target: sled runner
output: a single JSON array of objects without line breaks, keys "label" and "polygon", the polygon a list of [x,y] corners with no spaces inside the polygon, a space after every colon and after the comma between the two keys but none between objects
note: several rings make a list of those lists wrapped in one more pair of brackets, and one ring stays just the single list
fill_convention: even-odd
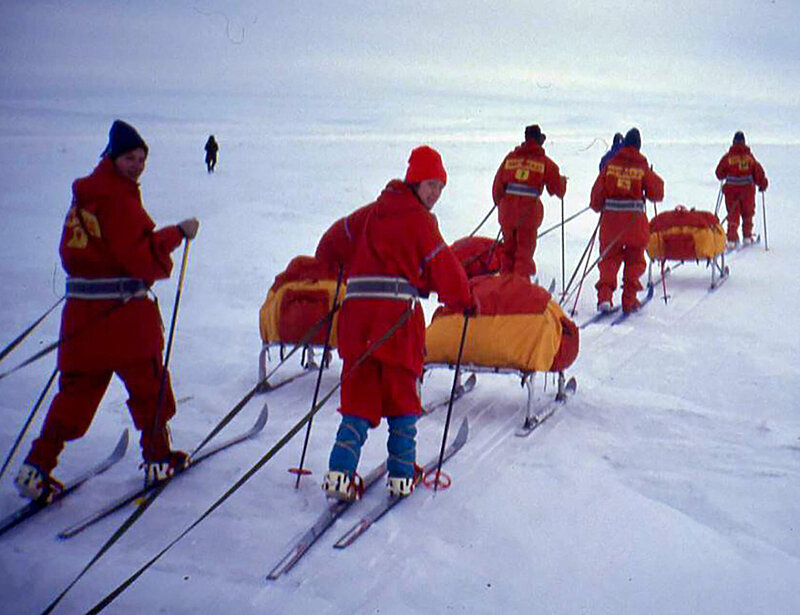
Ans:
[{"label": "sled runner", "polygon": [[[527,434],[550,415],[537,408],[534,387],[534,378],[537,373],[556,373],[558,385],[556,399],[562,402],[575,386],[573,378],[570,385],[563,373],[576,359],[579,349],[579,334],[577,326],[567,316],[546,290],[515,275],[482,276],[470,280],[471,289],[480,306],[479,315],[470,318],[462,356],[461,371],[507,374],[517,375],[529,392],[523,424]],[[439,307],[426,331],[426,370],[439,367],[453,368],[456,362],[464,316],[445,307]]]},{"label": "sled runner", "polygon": [[650,234],[647,250],[650,261],[648,272],[648,285],[653,283],[653,263],[659,260],[663,264],[668,261],[677,261],[681,264],[692,261],[698,263],[705,262],[707,268],[711,269],[711,289],[715,289],[725,281],[729,274],[729,268],[725,264],[725,252],[726,240],[725,233],[717,217],[711,212],[688,209],[683,205],[677,205],[674,210],[660,213],[650,221]]},{"label": "sled runner", "polygon": [[[285,270],[276,277],[259,312],[259,327],[262,343],[258,361],[259,382],[264,381],[270,348],[277,348],[281,360],[285,355],[287,347],[302,345],[301,365],[306,373],[317,369],[316,354],[321,355],[324,348],[328,325],[326,318],[333,306],[337,283],[337,273],[317,259],[307,256],[298,256],[291,261]],[[337,317],[334,313],[329,345],[329,350],[337,346]],[[340,285],[339,302],[344,298],[344,285]],[[329,355],[318,359],[327,365],[331,359]],[[269,390],[275,386],[265,383],[262,390]]]}]

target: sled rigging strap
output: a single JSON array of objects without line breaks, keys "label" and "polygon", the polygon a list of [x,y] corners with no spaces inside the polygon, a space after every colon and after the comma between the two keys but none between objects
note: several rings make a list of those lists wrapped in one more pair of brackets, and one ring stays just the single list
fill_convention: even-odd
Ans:
[{"label": "sled rigging strap", "polygon": [[52,306],[41,316],[30,325],[0,352],[0,362],[23,341],[62,301],[66,298],[63,296]]},{"label": "sled rigging strap", "polygon": [[88,331],[100,322],[125,305],[126,301],[121,301],[116,303],[93,320],[87,322],[84,326],[65,336],[61,337],[11,369],[4,372],[0,373],[0,381],[8,376],[37,361],[55,350],[68,341],[74,339]]},{"label": "sled rigging strap", "polygon": [[58,372],[58,367],[54,369],[33,407],[27,419],[19,433],[7,456],[0,472],[0,479],[1,479],[10,463],[29,427],[47,395]]}]

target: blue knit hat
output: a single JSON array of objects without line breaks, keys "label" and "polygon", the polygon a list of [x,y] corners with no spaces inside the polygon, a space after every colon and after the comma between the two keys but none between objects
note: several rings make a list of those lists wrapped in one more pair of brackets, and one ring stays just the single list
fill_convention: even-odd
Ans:
[{"label": "blue knit hat", "polygon": [[113,161],[123,154],[139,148],[143,149],[146,156],[149,151],[148,146],[133,126],[121,120],[118,119],[113,122],[109,132],[109,142],[100,157],[108,155]]},{"label": "blue knit hat", "polygon": [[741,131],[737,131],[734,135],[733,139],[733,143],[736,144],[740,143],[741,144],[745,144],[745,136],[743,132]]},{"label": "blue knit hat", "polygon": [[638,128],[631,128],[626,134],[623,142],[625,146],[629,146],[633,147],[638,150],[641,148],[641,137]]}]

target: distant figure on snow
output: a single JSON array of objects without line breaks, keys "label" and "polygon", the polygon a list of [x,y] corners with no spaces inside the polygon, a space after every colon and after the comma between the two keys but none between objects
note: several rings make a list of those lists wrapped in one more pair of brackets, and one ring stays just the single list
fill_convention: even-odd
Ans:
[{"label": "distant figure on snow", "polygon": [[743,242],[752,244],[753,219],[755,212],[755,186],[758,186],[760,192],[764,192],[768,186],[768,181],[762,166],[755,158],[746,144],[743,132],[737,131],[733,138],[733,142],[728,151],[720,160],[715,172],[717,179],[724,182],[723,190],[728,216],[727,238],[729,247],[733,247],[739,243],[738,230],[741,215]]},{"label": "distant figure on snow", "polygon": [[215,139],[214,135],[210,135],[208,138],[204,147],[206,153],[205,160],[208,173],[214,172],[217,160],[217,155],[219,148],[219,146]]},{"label": "distant figure on snow", "polygon": [[349,277],[338,323],[339,354],[343,359],[340,406],[341,418],[323,487],[329,497],[344,500],[356,499],[362,491],[356,469],[369,427],[377,427],[384,416],[388,419],[388,487],[391,495],[404,496],[411,493],[420,477],[416,459],[416,423],[421,407],[417,384],[423,368],[425,323],[419,297],[435,291],[440,301],[456,308],[475,312],[465,271],[439,233],[436,219],[431,212],[445,185],[447,177],[440,155],[427,145],[411,151],[405,180],[391,179],[376,201],[333,225],[325,235],[326,239],[318,254],[346,267]]},{"label": "distant figure on snow", "polygon": [[546,138],[538,125],[531,125],[525,128],[525,140],[504,158],[494,178],[492,192],[494,202],[498,209],[498,217],[503,236],[501,267],[501,273],[515,273],[528,279],[537,272],[533,257],[536,246],[538,229],[542,222],[544,211],[540,196],[546,186],[549,193],[563,199],[566,191],[566,177],[560,175],[558,165],[546,156],[543,144]]},{"label": "distant figure on snow", "polygon": [[113,374],[119,375],[129,393],[128,407],[140,437],[146,482],[162,481],[188,464],[188,454],[171,449],[167,422],[175,413],[175,403],[168,373],[164,370],[162,356],[164,341],[158,305],[147,295],[155,280],[169,278],[173,264],[169,254],[185,239],[194,239],[200,223],[194,217],[158,230],[143,207],[138,180],[144,170],[149,148],[135,129],[125,122],[116,119],[110,130],[108,144],[97,167],[89,175],[73,182],[73,198],[64,226],[59,250],[66,276],[66,303],[63,309],[57,365],[60,371],[59,390],[50,407],[41,430],[14,482],[21,495],[34,500],[47,499],[63,487],[51,474],[67,441],[78,439],[87,432]]},{"label": "distant figure on snow", "polygon": [[617,285],[617,275],[620,265],[624,263],[623,277],[622,310],[626,313],[636,311],[640,306],[636,293],[643,288],[639,280],[646,268],[644,253],[649,237],[649,225],[646,213],[645,198],[655,202],[664,200],[664,182],[650,167],[646,158],[640,153],[641,137],[638,128],[633,128],[626,133],[621,147],[607,163],[596,179],[591,192],[590,207],[601,214],[600,231],[600,245],[599,280],[596,285],[599,311],[610,311],[612,307],[612,297]]}]

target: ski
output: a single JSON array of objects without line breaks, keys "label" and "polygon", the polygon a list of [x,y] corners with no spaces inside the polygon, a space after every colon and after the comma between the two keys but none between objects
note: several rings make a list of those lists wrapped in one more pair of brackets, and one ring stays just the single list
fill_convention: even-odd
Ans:
[{"label": "ski", "polygon": [[[456,401],[473,390],[476,383],[476,374],[472,372],[464,383],[457,386],[453,396],[453,400]],[[432,413],[441,408],[449,406],[450,398],[449,396],[446,398],[429,404],[423,407],[422,415],[427,415]]]},{"label": "ski", "polygon": [[11,513],[0,522],[0,535],[64,498],[90,479],[104,472],[120,460],[125,454],[129,440],[128,430],[125,429],[115,447],[110,455],[64,485],[64,490],[52,494],[49,500],[36,500]]},{"label": "ski", "polygon": [[[61,539],[67,539],[72,537],[153,490],[160,482],[132,488],[128,493],[124,494],[109,504],[64,530],[57,535]],[[246,431],[221,442],[215,446],[210,447],[195,457],[192,457],[190,465],[175,474],[170,480],[174,479],[190,470],[209,458],[235,445],[252,438],[264,428],[268,418],[268,408],[265,403],[262,410],[253,426]]]},{"label": "ski", "polygon": [[610,310],[606,311],[599,311],[595,314],[589,319],[583,323],[579,325],[579,329],[583,329],[592,324],[605,320],[618,312],[621,308],[621,306],[613,306]]},{"label": "ski", "polygon": [[735,246],[728,248],[726,248],[725,253],[728,254],[740,252],[746,249],[746,248],[758,245],[761,243],[761,237],[759,233],[752,242],[737,242]]},{"label": "ski", "polygon": [[634,312],[624,312],[616,317],[611,323],[611,326],[615,326],[620,324],[624,322],[629,317],[633,314],[637,314],[643,309],[645,305],[651,301],[654,295],[655,290],[655,286],[652,284],[648,284],[647,294],[644,299],[640,304],[639,308]]},{"label": "ski", "polygon": [[[387,495],[381,502],[369,511],[347,532],[334,544],[334,548],[343,549],[350,545],[363,534],[377,521],[402,500],[406,499],[411,496],[397,496]],[[466,417],[462,422],[459,430],[454,440],[447,446],[443,458],[443,462],[449,459],[464,446],[468,437],[468,421]],[[423,477],[437,468],[439,460],[438,454],[423,467]]]},{"label": "ski", "polygon": [[[294,544],[287,553],[275,566],[266,577],[267,580],[275,580],[283,574],[291,570],[294,566],[327,529],[355,502],[349,501],[333,500],[319,516],[316,521]],[[371,470],[363,479],[364,492],[377,482],[386,472],[386,461],[383,462]]]},{"label": "ski", "polygon": [[566,383],[563,390],[558,393],[555,399],[546,404],[539,412],[526,417],[522,425],[515,430],[515,435],[519,437],[527,437],[544,422],[553,415],[560,405],[566,402],[567,399],[574,394],[577,388],[577,382],[575,377],[571,377]]}]

